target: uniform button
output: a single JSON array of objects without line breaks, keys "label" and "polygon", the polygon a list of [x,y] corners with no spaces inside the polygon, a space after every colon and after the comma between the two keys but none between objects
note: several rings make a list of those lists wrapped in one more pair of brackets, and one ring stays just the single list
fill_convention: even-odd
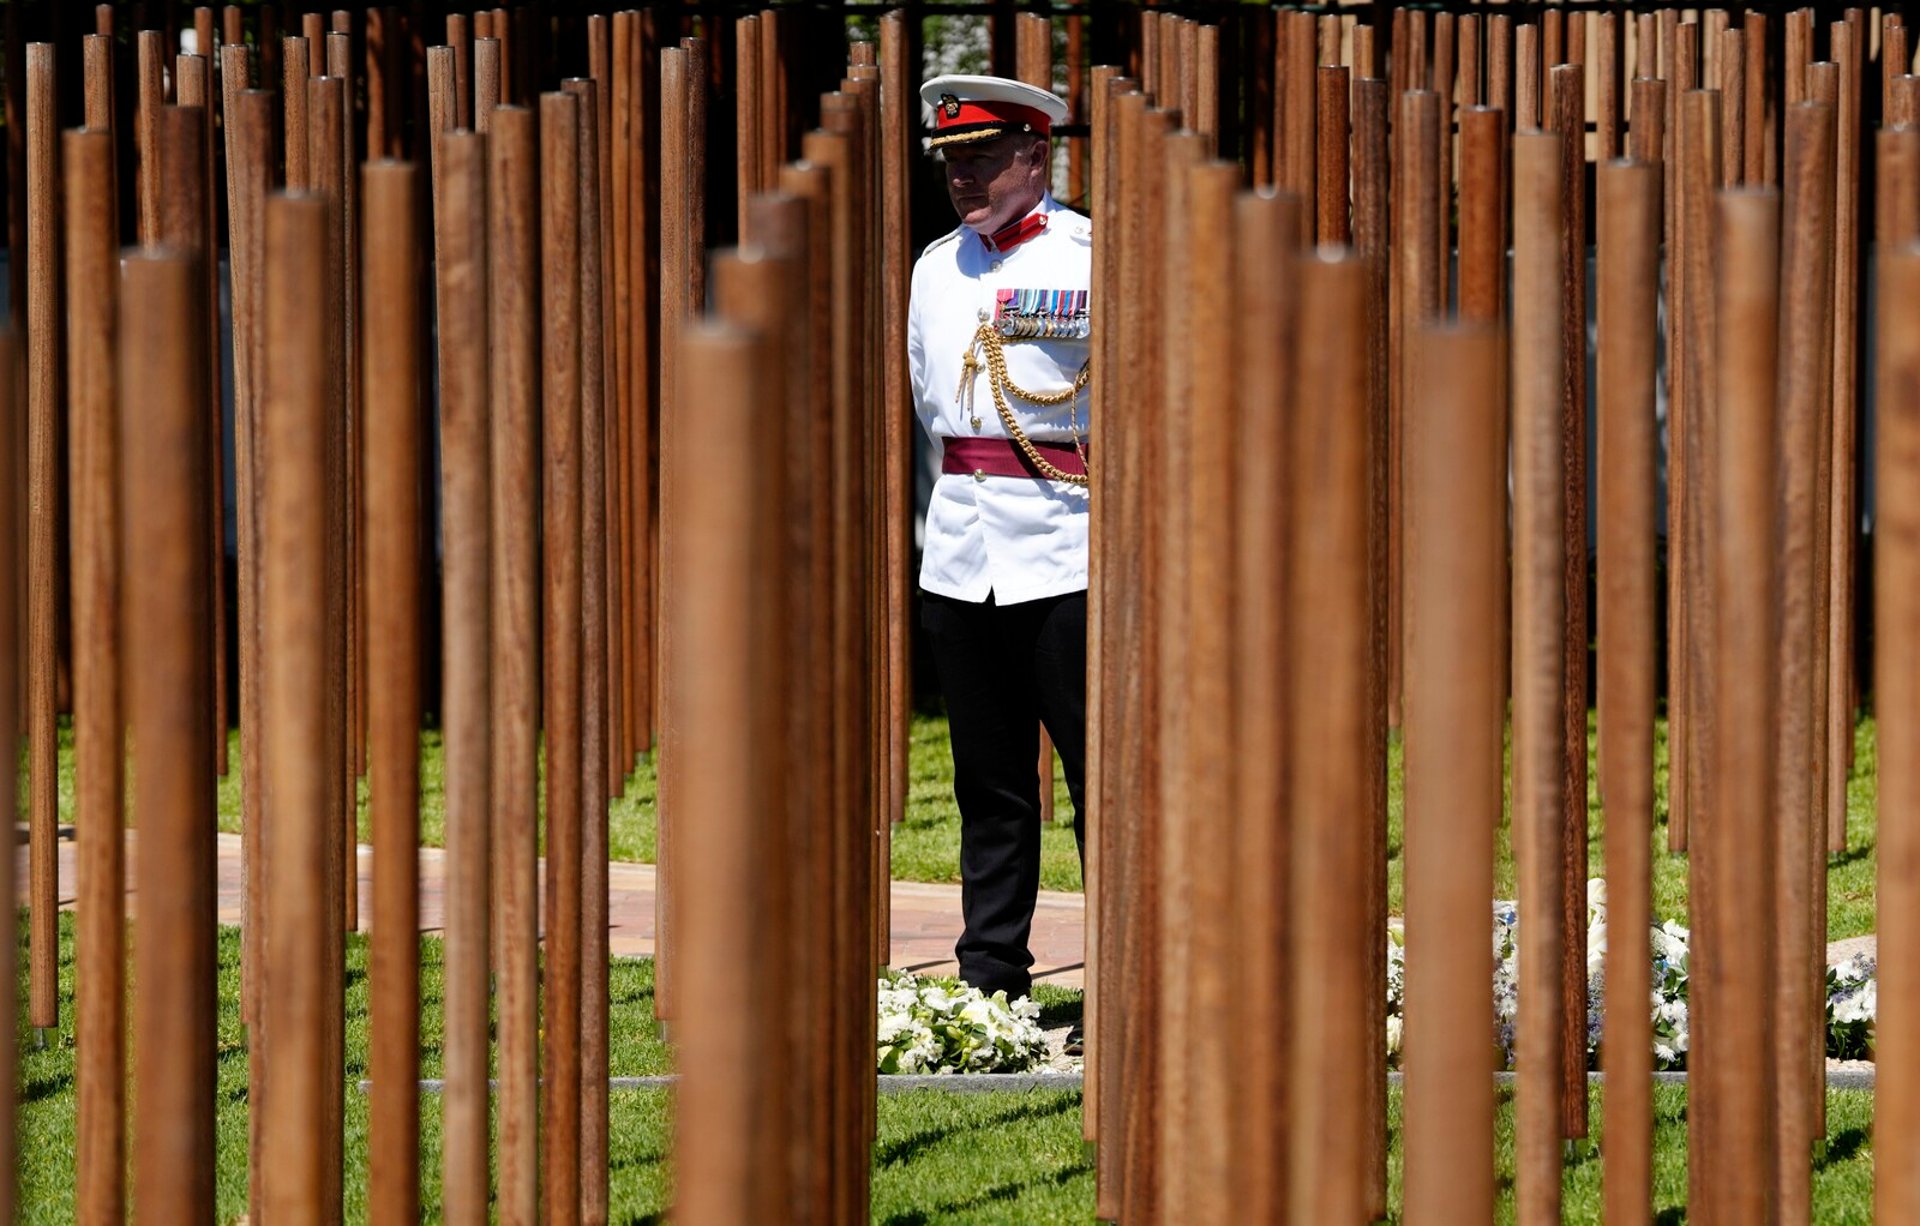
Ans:
[{"label": "uniform button", "polygon": [[977,469],[973,471],[972,477],[978,482],[984,482],[985,478],[985,474],[983,470]]},{"label": "uniform button", "polygon": [[977,313],[979,322],[986,322],[989,318],[989,312],[984,308],[980,308]]},{"label": "uniform button", "polygon": [[1002,266],[1002,262],[998,261],[993,261],[990,266],[990,271],[997,272],[1001,270]]}]

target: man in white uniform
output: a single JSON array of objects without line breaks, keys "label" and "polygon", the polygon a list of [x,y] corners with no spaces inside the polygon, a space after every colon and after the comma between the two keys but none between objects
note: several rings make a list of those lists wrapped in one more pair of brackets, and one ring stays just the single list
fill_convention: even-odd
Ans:
[{"label": "man in white uniform", "polygon": [[986,992],[1030,993],[1032,961],[1028,941],[1040,871],[1038,733],[1043,723],[1061,756],[1080,837],[1084,779],[1086,591],[1088,568],[1087,422],[1088,299],[1092,237],[1089,219],[1057,204],[1048,192],[1051,125],[1066,118],[1067,108],[1048,92],[1000,77],[942,76],[926,83],[920,94],[935,116],[930,144],[941,161],[960,226],[925,249],[913,271],[907,335],[913,392],[919,420],[941,455],[941,471],[927,511],[922,571],[923,617],[949,715],[961,836],[964,933],[956,949],[962,979]]}]

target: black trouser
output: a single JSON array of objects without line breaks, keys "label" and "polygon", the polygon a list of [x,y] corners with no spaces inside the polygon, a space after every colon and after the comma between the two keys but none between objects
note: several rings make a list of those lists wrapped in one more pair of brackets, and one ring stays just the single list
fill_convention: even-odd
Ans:
[{"label": "black trouser", "polygon": [[1080,592],[1012,605],[965,602],[925,593],[921,621],[928,634],[949,716],[956,796],[962,819],[960,858],[964,931],[956,949],[961,978],[988,993],[1004,988],[1010,998],[1030,993],[1033,958],[1028,946],[1040,869],[1038,733],[1043,722],[1060,755],[1074,810],[1074,831],[1085,863],[1081,816],[1084,810],[1086,594]]}]

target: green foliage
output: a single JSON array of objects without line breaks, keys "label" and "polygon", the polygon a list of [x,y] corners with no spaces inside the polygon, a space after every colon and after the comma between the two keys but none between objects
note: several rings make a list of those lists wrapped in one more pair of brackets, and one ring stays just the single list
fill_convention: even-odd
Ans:
[{"label": "green foliage", "polygon": [[[873,1221],[883,1223],[1084,1223],[1091,1220],[1094,1166],[1081,1140],[1081,1100],[1074,1090],[975,1095],[928,1091],[880,1097],[872,1183]],[[41,1047],[18,1011],[21,1217],[27,1223],[63,1223],[73,1218],[75,1110],[72,916],[62,915],[62,1021]],[[610,1187],[614,1221],[659,1221],[671,1202],[672,1095],[663,1091],[621,1091],[611,1094]],[[216,1103],[218,1220],[233,1221],[246,1211],[247,1053],[238,1011],[240,945],[237,929],[221,929]],[[1835,1090],[1828,1093],[1828,1134],[1814,1171],[1814,1220],[1824,1223],[1871,1222],[1871,1092]],[[368,1102],[353,1084],[364,1075],[367,1027],[366,941],[356,936],[348,941],[346,1220],[365,1221]],[[651,1019],[652,970],[647,961],[616,960],[611,971],[611,1066],[617,1076],[668,1072],[672,1060]],[[1654,1212],[1661,1221],[1683,1221],[1686,1180],[1685,1086],[1655,1086]],[[1573,1223],[1599,1222],[1601,1161],[1592,1145],[1580,1145],[1567,1160],[1565,1219]],[[421,1050],[423,1076],[439,1074],[441,966],[437,939],[421,942],[423,1019]],[[439,1097],[422,1095],[422,1216],[439,1219]],[[1513,1123],[1511,1093],[1503,1088],[1496,1124],[1496,1163],[1501,1186],[1498,1222],[1512,1221]],[[1057,988],[1036,991],[1046,1025],[1061,1025],[1079,1015],[1079,993]],[[1389,1096],[1391,1194],[1397,1221],[1402,1169],[1398,1088]],[[1591,1128],[1599,1136],[1603,1089],[1592,1096]]]}]

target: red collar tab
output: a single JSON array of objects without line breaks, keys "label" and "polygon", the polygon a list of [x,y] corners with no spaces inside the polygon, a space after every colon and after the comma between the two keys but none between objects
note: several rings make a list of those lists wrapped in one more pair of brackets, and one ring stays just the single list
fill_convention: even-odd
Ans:
[{"label": "red collar tab", "polygon": [[1017,129],[1024,125],[1037,135],[1049,135],[1052,121],[1042,110],[1007,101],[961,100],[951,94],[941,96],[941,103],[936,109],[936,131],[958,130],[985,125],[996,125]]},{"label": "red collar tab", "polygon": [[995,232],[990,236],[982,236],[982,241],[989,252],[1004,254],[1042,233],[1048,226],[1048,214],[1036,212]]}]

